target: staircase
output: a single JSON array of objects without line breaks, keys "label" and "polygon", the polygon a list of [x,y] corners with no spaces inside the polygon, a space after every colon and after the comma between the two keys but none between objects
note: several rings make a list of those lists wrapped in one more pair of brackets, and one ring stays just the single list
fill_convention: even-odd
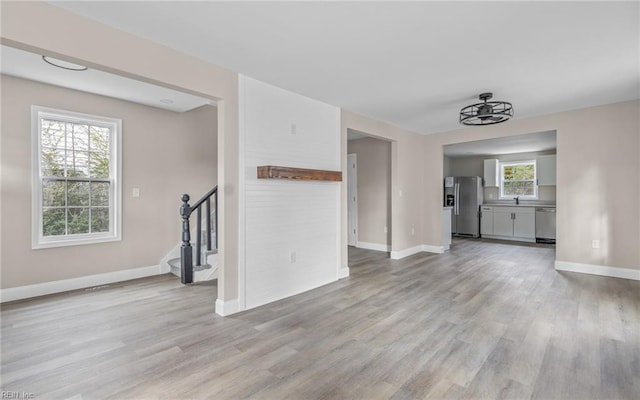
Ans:
[{"label": "staircase", "polygon": [[[201,266],[193,265],[193,282],[199,282],[217,279],[217,272],[219,265],[219,258],[216,249],[208,250],[204,248],[201,254],[201,258],[203,262]],[[178,277],[181,277],[181,259],[180,254],[182,246],[178,245],[160,262],[168,268],[169,272]],[[193,252],[192,259],[196,259],[195,254],[196,248],[193,248]],[[196,235],[195,228],[192,232],[192,236]],[[200,234],[205,235],[204,231]]]},{"label": "staircase", "polygon": [[[219,265],[219,258],[217,252],[217,185],[193,205],[189,205],[190,196],[186,193],[182,197],[183,205],[179,208],[182,219],[182,241],[180,245],[175,247],[160,263],[173,274],[180,277],[183,284],[217,279],[217,272]],[[195,210],[195,230],[190,229],[190,219]],[[191,246],[191,236],[196,238],[195,247]]]},{"label": "staircase", "polygon": [[[201,266],[194,266],[193,273],[193,282],[199,282],[213,280],[217,279],[218,259],[217,255],[212,255],[212,259],[208,259],[208,263]],[[181,278],[181,263],[180,258],[175,258],[168,261],[170,268],[170,272],[176,276]]]}]

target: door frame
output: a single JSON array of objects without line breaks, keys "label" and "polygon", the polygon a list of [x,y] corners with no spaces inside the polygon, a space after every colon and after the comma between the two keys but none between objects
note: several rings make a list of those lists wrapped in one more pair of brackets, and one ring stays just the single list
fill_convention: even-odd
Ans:
[{"label": "door frame", "polygon": [[357,154],[353,153],[351,154],[347,154],[347,187],[348,185],[347,191],[348,205],[347,209],[348,213],[347,224],[348,228],[347,243],[350,246],[357,246],[358,238],[358,205],[357,198],[358,200],[357,181]]}]

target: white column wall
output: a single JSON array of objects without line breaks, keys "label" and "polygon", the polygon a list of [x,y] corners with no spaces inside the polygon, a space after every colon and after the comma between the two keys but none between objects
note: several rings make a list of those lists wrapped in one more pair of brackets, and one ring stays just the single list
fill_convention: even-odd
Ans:
[{"label": "white column wall", "polygon": [[240,76],[240,129],[241,163],[244,193],[240,193],[244,229],[240,239],[245,248],[240,275],[240,307],[246,309],[251,308],[306,291],[338,279],[340,263],[340,183],[263,179],[257,179],[257,166],[266,165],[332,170],[340,170],[340,109],[247,77]]}]

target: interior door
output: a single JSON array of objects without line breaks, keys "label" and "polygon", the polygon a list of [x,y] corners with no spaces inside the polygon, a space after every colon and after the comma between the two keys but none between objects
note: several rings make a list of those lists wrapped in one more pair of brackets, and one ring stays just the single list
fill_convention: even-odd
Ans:
[{"label": "interior door", "polygon": [[348,168],[347,174],[348,194],[348,245],[352,246],[356,246],[357,242],[357,229],[358,223],[357,200],[357,154],[348,154],[348,160],[347,164]]}]

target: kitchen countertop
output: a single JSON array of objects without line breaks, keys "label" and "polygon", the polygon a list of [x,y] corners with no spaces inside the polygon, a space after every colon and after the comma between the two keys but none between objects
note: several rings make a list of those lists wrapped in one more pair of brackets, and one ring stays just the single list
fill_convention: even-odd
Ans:
[{"label": "kitchen countertop", "polygon": [[502,207],[533,207],[550,208],[554,208],[557,206],[554,204],[518,204],[520,205],[513,204],[499,203],[501,204],[491,203],[484,203],[483,206]]}]

